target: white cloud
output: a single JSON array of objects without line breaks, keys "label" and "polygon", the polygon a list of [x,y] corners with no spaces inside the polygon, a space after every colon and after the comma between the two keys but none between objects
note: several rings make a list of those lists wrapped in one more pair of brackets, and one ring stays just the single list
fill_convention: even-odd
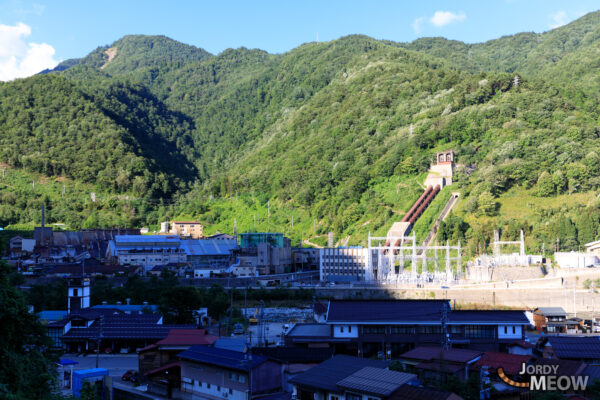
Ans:
[{"label": "white cloud", "polygon": [[551,23],[550,21],[549,27],[552,29],[565,25],[568,21],[568,17],[566,12],[564,10],[560,10],[555,13],[550,15]]},{"label": "white cloud", "polygon": [[454,13],[449,11],[436,11],[429,21],[436,27],[441,27],[447,25],[451,23],[464,21],[466,19],[466,15],[462,12],[458,13]]},{"label": "white cloud", "polygon": [[425,22],[426,18],[424,17],[419,17],[414,20],[412,26],[414,30],[417,34],[421,32],[421,27],[424,22]]},{"label": "white cloud", "polygon": [[23,23],[18,23],[13,26],[0,24],[0,81],[6,81],[33,75],[47,68],[53,68],[59,63],[54,58],[55,51],[53,47],[45,43],[39,44],[25,41],[31,33],[31,27]]}]

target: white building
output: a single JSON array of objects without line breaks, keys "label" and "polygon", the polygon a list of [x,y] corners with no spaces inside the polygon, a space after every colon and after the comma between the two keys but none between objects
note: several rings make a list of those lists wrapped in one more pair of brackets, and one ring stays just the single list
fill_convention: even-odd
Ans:
[{"label": "white building", "polygon": [[555,252],[554,255],[554,259],[557,264],[562,268],[583,268],[590,267],[600,262],[597,256],[591,253],[569,252]]},{"label": "white building", "polygon": [[142,266],[146,272],[157,266],[165,266],[169,264],[181,264],[186,263],[187,258],[185,252],[181,246],[180,237],[173,235],[116,235],[114,240],[110,240],[107,251],[107,258],[121,265],[133,265]]},{"label": "white building", "polygon": [[327,281],[337,282],[368,281],[372,280],[372,274],[369,270],[370,262],[370,253],[368,248],[325,248],[320,250],[320,281]]}]

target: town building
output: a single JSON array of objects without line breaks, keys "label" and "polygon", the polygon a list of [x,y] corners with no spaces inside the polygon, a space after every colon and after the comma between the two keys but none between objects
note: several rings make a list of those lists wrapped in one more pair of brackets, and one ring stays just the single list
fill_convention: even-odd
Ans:
[{"label": "town building", "polygon": [[315,269],[319,268],[320,262],[320,249],[314,248],[300,247],[302,248],[294,248],[292,249],[294,268],[296,271],[301,270],[311,269]]},{"label": "town building", "polygon": [[282,233],[263,233],[254,232],[240,234],[240,244],[241,248],[239,256],[240,267],[255,267],[260,274],[279,273],[291,272],[293,262],[292,255],[291,243],[289,238],[284,237]]},{"label": "town building", "polygon": [[[364,358],[360,358],[344,355],[337,355],[332,358],[290,379],[290,382],[293,386],[293,397],[299,400],[336,400],[347,399],[358,400],[359,398],[355,397],[346,398],[344,395],[347,390],[345,387],[338,386],[338,383],[358,372],[366,368],[375,368],[381,373],[390,366],[388,362]],[[408,381],[412,380],[413,376],[408,377]]]},{"label": "town building", "polygon": [[533,320],[535,327],[538,332],[555,333],[566,333],[567,329],[566,319],[567,321],[567,312],[561,307],[541,307],[535,309],[533,313]]},{"label": "town building", "polygon": [[[336,354],[347,354],[369,357],[380,355],[390,358],[394,358],[416,347],[439,345],[446,333],[453,347],[485,351],[491,350],[505,351],[508,345],[516,341],[524,340],[526,327],[530,324],[523,311],[475,310],[452,310],[449,300],[329,300],[325,324],[298,324],[285,336],[285,341],[288,346],[313,347],[317,342],[321,345],[326,343],[335,349]],[[446,326],[445,333],[442,324],[443,318]]]},{"label": "town building", "polygon": [[557,358],[563,360],[581,360],[591,364],[600,364],[600,337],[596,336],[554,336],[550,335],[541,337],[538,342],[537,346],[540,351],[543,358],[553,359]]},{"label": "town building", "polygon": [[447,380],[448,377],[454,376],[464,381],[469,378],[469,374],[473,372],[474,364],[481,359],[483,352],[471,350],[456,348],[428,347],[423,346],[413,349],[401,355],[400,358],[404,364],[409,365],[418,372],[419,381],[432,385],[436,385]]},{"label": "town building", "polygon": [[157,265],[162,266],[170,264],[185,264],[187,260],[186,254],[184,250],[181,246],[181,240],[178,236],[172,235],[116,235],[114,239],[109,241],[107,252],[107,257],[111,262],[123,265],[129,265],[142,266],[145,272],[149,271]]},{"label": "town building", "polygon": [[200,240],[181,240],[181,247],[185,253],[187,258],[187,262],[192,270],[211,270],[223,272],[233,264],[235,263],[235,256],[239,248],[235,239],[202,239]]},{"label": "town building", "polygon": [[281,365],[263,356],[211,347],[196,345],[179,354],[181,361],[181,392],[200,398],[219,400],[225,398],[232,400],[247,400],[259,395],[280,392],[282,380]]},{"label": "town building", "polygon": [[201,239],[203,236],[203,225],[198,221],[172,221],[170,233],[178,236],[182,238],[193,239]]},{"label": "town building", "polygon": [[371,251],[367,248],[352,247],[350,248],[328,248],[320,249],[320,258],[319,262],[320,276],[321,281],[343,282],[364,281],[368,281],[373,279],[372,274],[369,270],[369,265],[371,265]]},{"label": "town building", "polygon": [[181,384],[180,377],[180,361],[177,355],[195,345],[211,346],[217,341],[217,336],[207,334],[205,329],[177,329],[170,331],[167,337],[155,343],[138,350],[139,378],[141,382],[151,381],[153,386],[157,386],[161,389],[154,388],[154,392],[159,391],[164,393],[164,382],[168,383],[166,389],[168,391],[174,388],[179,388]]}]

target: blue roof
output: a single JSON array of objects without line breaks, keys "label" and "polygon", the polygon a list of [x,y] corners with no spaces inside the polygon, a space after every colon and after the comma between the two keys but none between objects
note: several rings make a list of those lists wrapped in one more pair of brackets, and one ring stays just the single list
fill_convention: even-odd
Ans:
[{"label": "blue roof", "polygon": [[120,246],[128,244],[134,245],[162,245],[166,244],[173,245],[178,245],[181,240],[177,235],[115,235],[115,243]]},{"label": "blue roof", "polygon": [[64,310],[49,310],[45,311],[42,311],[37,313],[38,317],[39,315],[39,320],[43,320],[51,322],[54,321],[59,321],[65,317],[68,313],[68,311]]},{"label": "blue roof", "polygon": [[223,337],[219,339],[214,343],[214,347],[217,348],[234,351],[241,352],[245,351],[247,346],[245,340],[240,339]]},{"label": "blue roof", "polygon": [[226,256],[230,255],[232,251],[238,248],[236,240],[222,239],[193,239],[189,240],[181,240],[181,248],[185,251],[186,255],[191,256],[221,255]]},{"label": "blue roof", "polygon": [[210,365],[214,365],[230,369],[242,371],[249,371],[249,366],[255,367],[265,362],[268,358],[257,355],[252,355],[252,359],[249,361],[246,353],[199,345],[196,345],[177,355],[182,359]]},{"label": "blue roof", "polygon": [[76,375],[82,378],[101,376],[108,376],[108,370],[104,368],[92,368],[94,369],[89,369],[83,370],[73,371],[73,375]]},{"label": "blue roof", "polygon": [[59,364],[64,366],[65,365],[74,365],[79,364],[79,362],[69,359],[65,358],[61,358],[60,360],[59,358]]}]

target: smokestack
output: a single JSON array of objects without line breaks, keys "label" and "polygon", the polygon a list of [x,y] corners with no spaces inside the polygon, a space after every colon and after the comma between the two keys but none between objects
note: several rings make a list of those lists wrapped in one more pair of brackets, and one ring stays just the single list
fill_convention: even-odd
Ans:
[{"label": "smokestack", "polygon": [[41,245],[44,245],[44,237],[45,219],[45,205],[42,205],[41,212]]}]

